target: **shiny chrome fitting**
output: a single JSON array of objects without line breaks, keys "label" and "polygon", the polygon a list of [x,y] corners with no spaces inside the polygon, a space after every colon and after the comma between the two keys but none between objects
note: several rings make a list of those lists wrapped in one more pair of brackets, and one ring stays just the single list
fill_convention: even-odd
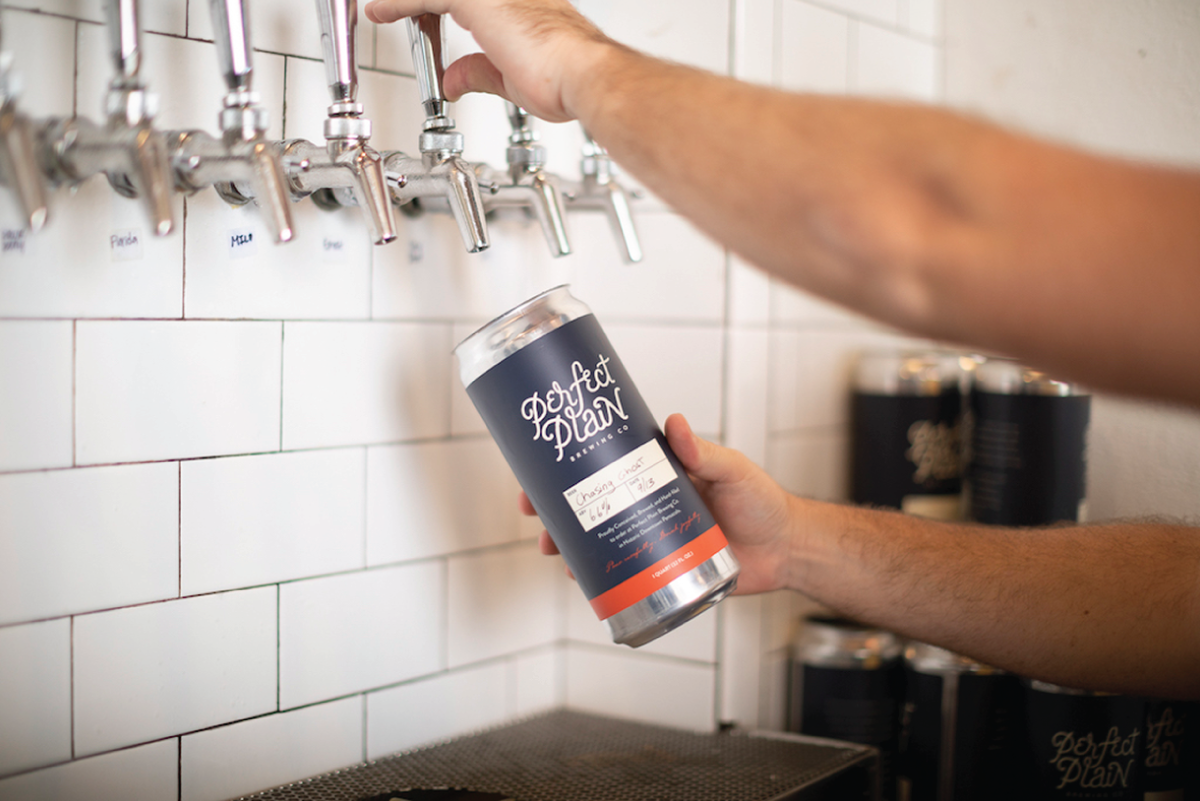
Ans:
[{"label": "shiny chrome fitting", "polygon": [[365,140],[370,138],[372,131],[371,120],[355,117],[330,117],[325,120],[324,129],[324,135],[327,140],[334,139]]},{"label": "shiny chrome fitting", "polygon": [[269,114],[266,109],[258,106],[247,106],[243,107],[226,107],[220,114],[220,129],[226,133],[237,133],[241,139],[252,139],[254,135],[264,133],[269,125]]},{"label": "shiny chrome fitting", "polygon": [[425,153],[445,152],[452,154],[462,154],[464,147],[464,138],[461,133],[454,131],[431,131],[427,130],[420,135],[419,146],[420,152]]},{"label": "shiny chrome fitting", "polygon": [[244,90],[232,91],[226,94],[223,99],[223,104],[226,109],[247,108],[258,106],[261,102],[261,98],[258,92],[246,89]]},{"label": "shiny chrome fitting", "polygon": [[510,166],[533,170],[543,168],[547,162],[547,152],[545,147],[540,145],[515,145],[508,148],[506,154],[507,162]]},{"label": "shiny chrome fitting", "polygon": [[362,115],[364,111],[363,105],[356,102],[347,101],[343,102],[337,102],[330,105],[327,112],[329,117],[357,117]]},{"label": "shiny chrome fitting", "polygon": [[106,111],[109,118],[118,120],[129,126],[137,126],[154,118],[158,110],[158,99],[156,95],[143,89],[118,88],[114,87],[108,93],[106,100]]},{"label": "shiny chrome fitting", "polygon": [[452,132],[456,126],[455,119],[442,115],[427,117],[424,124],[424,130],[427,132]]}]

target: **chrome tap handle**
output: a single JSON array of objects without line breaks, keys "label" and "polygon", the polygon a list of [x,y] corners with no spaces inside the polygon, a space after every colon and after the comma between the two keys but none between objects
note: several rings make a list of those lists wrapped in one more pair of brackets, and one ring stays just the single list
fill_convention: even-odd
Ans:
[{"label": "chrome tap handle", "polygon": [[210,0],[210,8],[214,37],[223,76],[229,93],[250,93],[252,89],[252,76],[253,70],[251,40],[245,0]]},{"label": "chrome tap handle", "polygon": [[140,36],[140,18],[138,0],[105,0],[110,52],[116,74],[113,81],[113,87],[137,88],[141,59]]},{"label": "chrome tap handle", "polygon": [[506,101],[506,106],[507,114],[514,136],[520,136],[522,141],[528,141],[525,136],[532,133],[529,114],[521,107],[510,101]]},{"label": "chrome tap handle", "polygon": [[17,81],[11,69],[12,56],[8,53],[0,53],[0,182],[9,187],[15,195],[25,224],[29,230],[36,233],[43,227],[48,217],[47,193],[38,165],[33,133],[29,120],[16,109]]},{"label": "chrome tap handle", "polygon": [[426,128],[436,123],[441,128],[454,128],[454,123],[447,118],[447,102],[443,86],[444,71],[445,35],[441,14],[424,14],[406,19],[413,64],[427,119]]},{"label": "chrome tap handle", "polygon": [[321,37],[327,81],[334,104],[356,103],[358,86],[356,58],[357,0],[316,0],[321,30]]}]

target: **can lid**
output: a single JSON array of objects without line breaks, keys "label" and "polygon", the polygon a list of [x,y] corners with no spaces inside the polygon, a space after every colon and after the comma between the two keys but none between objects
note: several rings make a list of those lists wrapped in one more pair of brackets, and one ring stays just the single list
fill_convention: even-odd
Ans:
[{"label": "can lid", "polygon": [[1003,675],[1003,671],[940,647],[924,643],[913,642],[908,644],[905,650],[905,660],[908,667],[918,673],[931,674],[962,674],[967,673],[977,675]]},{"label": "can lid", "polygon": [[936,396],[949,391],[964,389],[970,369],[975,365],[971,356],[948,351],[928,350],[893,350],[866,350],[859,355],[855,371],[855,390],[862,393],[882,395],[911,396]]},{"label": "can lid", "polygon": [[866,670],[885,668],[897,663],[902,654],[902,642],[896,635],[880,629],[869,627],[848,619],[822,615],[813,615],[805,618],[804,624],[794,647],[794,661],[814,666],[852,668]]},{"label": "can lid", "polygon": [[1051,694],[1075,696],[1102,697],[1111,697],[1118,694],[1107,692],[1086,690],[1067,687],[1035,679],[1028,679],[1023,682],[1032,690]]},{"label": "can lid", "polygon": [[477,330],[461,342],[454,350],[459,362],[461,380],[465,388],[501,361],[550,332],[574,320],[591,313],[587,305],[572,296],[567,285],[560,285],[539,294],[497,317]]},{"label": "can lid", "polygon": [[1009,359],[989,358],[977,367],[974,374],[974,387],[978,390],[991,393],[1013,395],[1032,395],[1062,397],[1078,396],[1091,394],[1075,384],[1055,379],[1049,375]]}]

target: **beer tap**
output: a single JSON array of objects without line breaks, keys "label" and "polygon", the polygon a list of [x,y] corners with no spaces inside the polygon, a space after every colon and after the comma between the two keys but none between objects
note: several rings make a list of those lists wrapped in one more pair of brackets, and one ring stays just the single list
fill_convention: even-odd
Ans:
[{"label": "beer tap", "polygon": [[[480,252],[490,245],[485,216],[484,204],[475,167],[462,158],[464,143],[462,133],[455,131],[455,121],[447,116],[447,102],[441,85],[445,68],[443,57],[445,42],[441,15],[425,14],[407,21],[414,65],[426,115],[423,132],[419,140],[420,158],[413,158],[398,150],[385,154],[386,172],[393,202],[402,207],[419,198],[442,198],[448,203],[468,252]],[[491,192],[496,188],[485,183]]]},{"label": "beer tap", "polygon": [[100,125],[81,117],[49,120],[39,133],[39,157],[43,170],[53,185],[66,183],[77,184],[100,172],[105,173],[114,190],[124,196],[141,200],[152,230],[157,235],[167,235],[174,229],[174,221],[171,207],[172,175],[165,138],[151,126],[157,109],[157,98],[149,93],[139,77],[141,57],[139,9],[137,0],[106,0],[111,58],[116,69],[106,97],[106,124]]},{"label": "beer tap", "polygon": [[357,0],[316,0],[321,25],[325,67],[332,100],[324,127],[325,147],[301,139],[282,142],[283,164],[293,196],[299,198],[312,195],[315,202],[325,209],[356,204],[362,210],[374,242],[382,245],[397,238],[396,227],[381,155],[367,145],[371,135],[371,121],[363,116],[363,106],[357,102],[358,87],[356,53]]},{"label": "beer tap", "polygon": [[209,0],[219,60],[228,91],[224,98],[220,121],[222,136],[218,139],[199,131],[179,131],[169,133],[176,186],[182,191],[191,194],[211,184],[220,196],[232,205],[241,206],[256,198],[262,209],[266,224],[276,242],[290,242],[294,234],[290,205],[291,197],[277,147],[264,138],[268,123],[267,111],[259,105],[259,95],[252,90],[252,53],[245,0]]},{"label": "beer tap", "polygon": [[617,182],[618,169],[605,149],[584,130],[585,140],[581,165],[582,181],[564,188],[563,193],[569,208],[603,210],[608,216],[616,235],[622,244],[624,258],[627,262],[636,263],[642,260],[642,250],[629,202],[630,194]]},{"label": "beer tap", "polygon": [[16,102],[19,92],[19,78],[12,69],[12,54],[0,51],[0,184],[7,186],[13,191],[21,211],[23,223],[29,231],[36,233],[45,225],[48,215],[46,191],[38,166],[31,121],[17,109]]},{"label": "beer tap", "polygon": [[541,226],[551,253],[557,257],[570,254],[571,248],[565,226],[561,194],[558,177],[544,170],[546,162],[546,148],[538,142],[538,136],[531,126],[528,112],[509,101],[506,105],[512,130],[506,155],[508,170],[506,177],[487,165],[478,165],[476,170],[482,181],[495,185],[494,192],[483,199],[488,210],[500,207],[518,207],[531,210]]}]

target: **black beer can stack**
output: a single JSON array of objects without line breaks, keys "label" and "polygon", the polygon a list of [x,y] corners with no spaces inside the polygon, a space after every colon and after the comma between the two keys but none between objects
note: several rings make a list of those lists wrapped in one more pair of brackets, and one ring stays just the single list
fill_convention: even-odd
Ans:
[{"label": "black beer can stack", "polygon": [[1086,437],[1090,416],[1090,395],[1075,385],[1055,379],[1041,372],[1004,359],[987,359],[975,369],[970,404],[973,419],[968,476],[970,518],[977,522],[1013,526],[1036,526],[1083,519],[1085,497]]},{"label": "black beer can stack", "polygon": [[880,790],[884,799],[894,799],[895,777],[894,771],[899,739],[899,711],[903,696],[903,644],[894,634],[841,618],[810,614],[806,619],[793,649],[789,694],[788,731],[873,746],[881,751]]},{"label": "black beer can stack", "polygon": [[962,519],[963,430],[964,394],[972,361],[966,356],[945,352],[872,351],[861,355],[856,369],[851,412],[851,468],[852,500],[856,503],[890,507],[921,516],[943,519]]},{"label": "black beer can stack", "polygon": [[1014,741],[1021,703],[1020,682],[1015,676],[938,647],[920,643],[910,643],[905,651],[906,677],[905,703],[903,711],[898,784],[901,801],[1001,801],[1022,796],[1014,775]]}]

